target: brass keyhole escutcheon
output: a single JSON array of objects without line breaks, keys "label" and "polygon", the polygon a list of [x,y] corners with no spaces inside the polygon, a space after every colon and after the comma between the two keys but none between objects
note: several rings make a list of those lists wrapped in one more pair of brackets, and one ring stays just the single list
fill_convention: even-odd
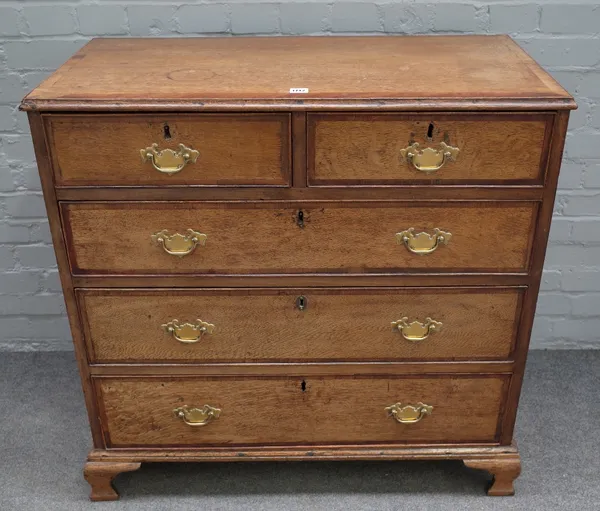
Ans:
[{"label": "brass keyhole escutcheon", "polygon": [[301,210],[300,209],[297,213],[296,218],[296,222],[299,227],[302,228],[304,227],[304,212]]},{"label": "brass keyhole escutcheon", "polygon": [[296,298],[296,307],[301,311],[305,310],[307,306],[308,301],[306,297],[302,295]]}]

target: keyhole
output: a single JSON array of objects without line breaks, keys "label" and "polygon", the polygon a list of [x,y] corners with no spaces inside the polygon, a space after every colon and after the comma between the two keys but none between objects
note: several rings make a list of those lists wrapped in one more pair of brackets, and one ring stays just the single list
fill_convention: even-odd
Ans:
[{"label": "keyhole", "polygon": [[304,227],[304,214],[302,210],[299,210],[297,213],[297,217],[296,222],[297,220],[297,225],[302,228]]},{"label": "keyhole", "polygon": [[432,123],[430,123],[428,127],[427,134],[427,138],[431,140],[433,136],[434,124]]},{"label": "keyhole", "polygon": [[307,299],[306,297],[302,295],[303,296],[298,296],[296,300],[296,307],[301,311],[305,310],[307,306]]},{"label": "keyhole", "polygon": [[301,383],[301,388],[302,392],[305,392],[306,390],[306,383],[303,379]]},{"label": "keyhole", "polygon": [[167,140],[171,139],[170,127],[169,126],[167,123],[165,123],[163,129],[164,135],[164,139]]}]

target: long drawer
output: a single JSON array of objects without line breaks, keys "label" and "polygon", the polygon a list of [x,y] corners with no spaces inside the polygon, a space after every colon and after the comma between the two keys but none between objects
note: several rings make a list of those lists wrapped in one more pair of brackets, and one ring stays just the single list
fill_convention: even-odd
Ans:
[{"label": "long drawer", "polygon": [[553,116],[549,114],[446,114],[308,114],[308,186],[344,185],[348,186],[363,185],[450,184],[506,184],[539,185],[544,184],[545,164]]},{"label": "long drawer", "polygon": [[58,187],[77,186],[212,186],[291,186],[290,114],[141,114],[77,115],[55,114],[46,117],[46,128],[51,150],[55,180]]},{"label": "long drawer", "polygon": [[504,201],[443,203],[439,202],[355,202],[326,203],[236,202],[115,202],[61,203],[62,217],[73,274],[257,274],[433,272],[527,272],[538,203]]},{"label": "long drawer", "polygon": [[262,362],[445,360],[469,360],[506,359],[510,354],[516,338],[523,288],[481,288],[353,289],[274,289],[101,290],[89,289],[77,291],[90,360],[94,363],[222,362],[227,363]]},{"label": "long drawer", "polygon": [[167,446],[240,445],[390,443],[442,443],[446,442],[493,443],[498,440],[499,426],[509,379],[509,375],[483,375],[476,377],[377,377],[335,376],[306,378],[280,377],[191,378],[149,377],[136,378],[116,377],[95,378],[95,384],[101,405],[101,420],[107,447],[152,447]]}]

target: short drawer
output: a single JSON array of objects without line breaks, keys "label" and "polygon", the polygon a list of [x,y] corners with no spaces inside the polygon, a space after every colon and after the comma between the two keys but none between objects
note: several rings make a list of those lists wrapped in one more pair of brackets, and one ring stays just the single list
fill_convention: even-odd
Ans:
[{"label": "short drawer", "polygon": [[51,152],[56,185],[60,187],[79,186],[171,186],[175,185],[240,186],[246,185],[286,187],[290,185],[290,114],[266,114],[246,115],[242,114],[152,115],[137,114],[133,115],[66,115],[58,114],[45,116],[45,124]]},{"label": "short drawer", "polygon": [[306,378],[284,377],[143,377],[137,378],[113,377],[96,378],[95,383],[101,406],[101,415],[107,448],[222,445],[281,445],[397,443],[492,443],[498,440],[499,425],[509,379],[509,375],[483,375],[479,376],[423,377],[377,377],[331,376]]},{"label": "short drawer", "polygon": [[545,163],[550,137],[553,116],[549,114],[529,114],[525,115],[503,114],[434,115],[362,114],[308,114],[308,186],[347,185],[457,184],[487,184],[541,185],[544,181]]},{"label": "short drawer", "polygon": [[517,202],[479,202],[446,204],[438,202],[356,202],[351,203],[209,202],[160,202],[62,203],[62,214],[72,270],[76,274],[235,274],[374,273],[417,271],[523,272],[527,270],[537,203]]},{"label": "short drawer", "polygon": [[403,288],[395,289],[354,288],[350,289],[264,289],[108,290],[82,289],[76,290],[91,363],[217,363],[438,360],[481,360],[506,359],[513,350],[524,288]]}]

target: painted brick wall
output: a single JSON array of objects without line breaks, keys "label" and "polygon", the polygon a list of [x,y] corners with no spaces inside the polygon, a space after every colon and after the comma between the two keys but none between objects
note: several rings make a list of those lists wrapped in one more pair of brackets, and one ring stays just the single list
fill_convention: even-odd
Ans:
[{"label": "painted brick wall", "polygon": [[600,7],[597,2],[573,1],[407,1],[245,1],[239,0],[178,3],[158,0],[102,1],[0,1],[0,350],[70,349],[71,344],[28,127],[25,115],[16,110],[20,99],[92,36],[174,36],[265,34],[336,34],[509,33],[577,98],[579,109],[572,115],[540,300],[537,313],[532,346],[539,348],[600,348]]}]

